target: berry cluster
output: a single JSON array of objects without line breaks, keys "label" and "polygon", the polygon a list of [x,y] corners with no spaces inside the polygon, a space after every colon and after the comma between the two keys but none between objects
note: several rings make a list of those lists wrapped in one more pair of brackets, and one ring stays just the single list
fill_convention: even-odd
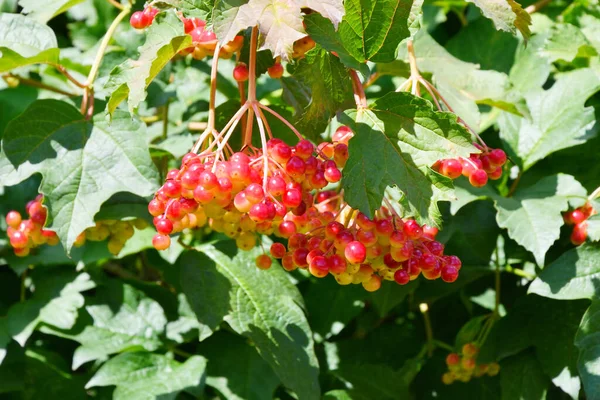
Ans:
[{"label": "berry cluster", "polygon": [[[273,235],[287,240],[287,245],[275,242],[270,249],[271,257],[281,260],[283,268],[289,271],[299,268],[308,269],[315,277],[323,277],[331,273],[340,284],[362,284],[367,291],[379,290],[383,278],[403,285],[423,274],[428,279],[442,278],[445,282],[455,282],[462,264],[456,256],[444,256],[444,245],[434,240],[438,229],[420,225],[414,220],[400,218],[391,207],[381,207],[372,220],[343,202],[343,195],[334,190],[325,190],[326,185],[340,181],[343,168],[348,158],[348,142],[354,134],[348,127],[343,126],[336,131],[331,142],[325,142],[316,147],[306,139],[292,147],[277,138],[266,142],[267,155],[255,149],[253,154],[240,152],[232,154],[228,160],[220,161],[213,153],[189,154],[183,158],[181,168],[170,171],[164,184],[148,207],[158,233],[153,238],[153,246],[159,250],[167,249],[171,242],[170,235],[186,229],[207,226],[236,240],[239,249],[250,250],[256,246],[259,234]],[[264,253],[256,259],[257,268],[268,269],[271,265],[271,258]]]},{"label": "berry cluster", "polygon": [[326,146],[330,156],[307,140],[302,140],[292,147],[277,139],[272,139],[267,142],[267,155],[256,149],[252,155],[242,152],[232,154],[228,160],[220,161],[213,153],[197,155],[190,153],[183,158],[181,168],[170,171],[166,181],[149,205],[149,213],[154,216],[154,223],[158,233],[153,240],[154,247],[160,250],[168,248],[170,244],[170,234],[179,232],[186,228],[202,227],[207,224],[213,229],[235,239],[239,248],[249,250],[255,246],[258,234],[270,234],[285,230],[284,219],[290,215],[304,215],[313,203],[313,191],[322,189],[330,183],[338,182],[341,178],[341,169],[348,157],[347,145],[341,144]]},{"label": "berry cluster", "polygon": [[[193,45],[192,47],[182,50],[180,54],[185,56],[191,54],[194,59],[200,60],[204,58],[208,55],[214,55],[217,44],[217,38],[214,32],[206,30],[206,22],[198,18],[189,18],[181,17],[185,33],[191,36]],[[159,10],[148,5],[144,10],[133,13],[130,19],[130,25],[136,29],[144,29],[150,26]],[[222,47],[219,53],[219,58],[228,59],[232,57],[232,55],[240,50],[244,41],[243,36],[238,35],[233,40]]]},{"label": "berry cluster", "polygon": [[446,363],[448,367],[448,372],[444,373],[442,377],[443,383],[448,385],[453,383],[454,381],[469,382],[473,376],[476,377],[480,377],[487,374],[489,376],[494,376],[498,374],[500,367],[497,363],[483,364],[477,364],[476,361],[479,349],[474,343],[466,343],[462,349],[462,355],[455,353],[450,353],[446,358]]},{"label": "berry cluster", "polygon": [[[21,214],[17,211],[11,211],[6,215],[7,231],[10,243],[16,256],[24,257],[30,254],[30,250],[45,244],[52,246],[59,244],[59,239],[55,232],[44,228],[47,216],[47,210],[42,204],[44,196],[38,195],[35,200],[28,202],[26,206],[26,211],[30,218],[23,221]],[[142,218],[128,221],[105,220],[97,222],[95,226],[87,229],[76,238],[74,246],[79,247],[85,244],[86,240],[95,241],[103,241],[108,239],[108,250],[115,255],[119,254],[127,240],[134,235],[134,226],[139,229],[143,229],[149,225]]]},{"label": "berry cluster", "polygon": [[295,42],[294,41],[292,57],[298,59],[304,57],[304,54],[314,48],[316,44],[314,40],[309,36],[300,39]]},{"label": "berry cluster", "polygon": [[572,243],[577,246],[583,244],[587,238],[587,219],[591,216],[596,214],[597,212],[590,203],[587,203],[583,206],[571,211],[566,212],[563,216],[565,223],[569,225],[574,225],[574,227],[570,237]]},{"label": "berry cluster", "polygon": [[456,179],[462,175],[468,178],[471,185],[475,187],[482,187],[486,185],[489,179],[496,180],[502,176],[503,167],[507,160],[506,153],[500,149],[493,149],[485,148],[477,144],[473,144],[481,150],[481,153],[471,154],[469,158],[447,159],[438,161],[431,167],[443,175],[452,179]]},{"label": "berry cluster", "polygon": [[55,245],[59,244],[59,239],[55,232],[43,228],[47,217],[47,211],[42,204],[43,196],[39,195],[33,200],[28,202],[26,206],[26,211],[30,219],[23,219],[20,213],[16,211],[10,211],[6,216],[6,222],[8,226],[7,232],[10,244],[13,248],[15,255],[22,257],[29,255],[31,249],[44,244]]}]

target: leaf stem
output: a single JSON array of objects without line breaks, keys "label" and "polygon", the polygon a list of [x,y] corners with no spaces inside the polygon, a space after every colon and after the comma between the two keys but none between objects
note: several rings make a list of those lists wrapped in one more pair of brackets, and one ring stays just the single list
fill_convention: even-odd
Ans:
[{"label": "leaf stem", "polygon": [[419,304],[419,309],[423,316],[426,334],[428,351],[428,356],[431,357],[433,353],[435,347],[435,343],[433,338],[433,334],[432,327],[430,319],[428,312],[428,304],[426,303]]},{"label": "leaf stem", "polygon": [[500,299],[501,287],[500,272],[499,251],[498,246],[496,246],[495,253],[495,261],[496,265],[495,272],[495,298],[494,317],[498,319],[499,313]]},{"label": "leaf stem", "polygon": [[516,178],[511,185],[508,192],[506,197],[512,197],[515,192],[520,181],[522,176],[522,172],[520,170],[519,173]]},{"label": "leaf stem", "polygon": [[86,84],[80,82],[70,74],[64,66],[59,64],[49,64],[56,68],[58,72],[59,72],[63,75],[71,82],[78,87],[84,89],[86,88]]},{"label": "leaf stem", "polygon": [[[247,98],[247,104],[252,105],[256,100],[256,58],[258,35],[258,26],[253,26],[251,35],[249,61],[249,78]],[[248,109],[248,114],[244,133],[243,148],[247,147],[252,145],[252,136],[254,116],[254,110],[251,105]]]},{"label": "leaf stem", "polygon": [[374,72],[367,80],[363,85],[363,89],[365,89],[369,87],[377,81],[381,76],[382,75],[378,72]]},{"label": "leaf stem", "polygon": [[412,87],[411,92],[412,94],[421,97],[419,85],[421,78],[417,65],[415,52],[414,49],[414,44],[411,38],[407,42],[408,56],[411,74],[410,79],[411,77],[411,81]]},{"label": "leaf stem", "polygon": [[264,105],[259,102],[257,102],[258,106],[262,109],[267,111],[284,123],[298,138],[300,140],[304,139],[303,138],[303,137],[297,129],[288,121],[282,116],[278,113],[270,108]]},{"label": "leaf stem", "polygon": [[595,199],[600,196],[600,187],[598,187],[589,195],[588,200],[589,201],[591,201]]},{"label": "leaf stem", "polygon": [[515,268],[509,265],[508,265],[504,267],[504,271],[511,273],[517,276],[525,278],[529,280],[534,280],[538,276],[530,274],[526,272],[521,269]]},{"label": "leaf stem", "polygon": [[535,3],[525,8],[525,11],[530,14],[534,13],[540,10],[549,4],[552,0],[540,0]]},{"label": "leaf stem", "polygon": [[85,85],[87,87],[91,87],[96,79],[100,66],[106,50],[112,37],[121,21],[129,14],[131,7],[129,6],[124,7],[111,24],[108,29],[100,44],[99,48],[97,52]]},{"label": "leaf stem", "polygon": [[364,109],[368,107],[366,97],[362,83],[356,71],[350,68],[349,73],[352,81],[354,92],[354,96],[357,108],[360,109]]},{"label": "leaf stem", "polygon": [[60,89],[43,83],[35,80],[20,77],[16,75],[8,74],[3,76],[4,79],[9,78],[13,78],[18,80],[22,84],[33,87],[50,91],[56,93],[71,97],[75,97],[78,95],[76,94],[64,91]]},{"label": "leaf stem", "polygon": [[115,7],[119,9],[119,10],[123,10],[125,7],[121,4],[119,3],[115,0],[106,0]]},{"label": "leaf stem", "polygon": [[215,128],[215,107],[217,82],[218,70],[218,65],[220,49],[220,44],[217,44],[213,57],[211,69],[210,86],[209,108],[208,113],[208,123],[207,130],[213,131]]},{"label": "leaf stem", "polygon": [[438,340],[433,340],[433,342],[435,345],[436,346],[442,348],[451,352],[454,352],[455,348],[450,345],[442,341]]}]

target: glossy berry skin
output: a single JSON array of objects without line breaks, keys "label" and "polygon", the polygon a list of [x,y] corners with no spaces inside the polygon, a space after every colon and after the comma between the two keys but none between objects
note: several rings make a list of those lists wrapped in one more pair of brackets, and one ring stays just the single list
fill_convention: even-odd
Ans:
[{"label": "glossy berry skin", "polygon": [[444,282],[450,283],[455,282],[458,277],[459,272],[457,268],[453,266],[447,266],[441,269],[441,277]]},{"label": "glossy berry skin", "polygon": [[270,248],[270,252],[273,257],[277,259],[280,259],[284,257],[286,253],[286,250],[284,245],[280,243],[273,243]]},{"label": "glossy berry skin", "polygon": [[159,251],[168,249],[170,247],[171,241],[170,237],[167,235],[156,234],[153,238],[152,243],[154,248]]},{"label": "glossy berry skin", "polygon": [[143,29],[147,27],[147,16],[141,11],[135,11],[130,18],[130,25],[135,29]]},{"label": "glossy berry skin", "polygon": [[416,221],[412,220],[409,220],[404,223],[403,230],[404,232],[410,239],[415,240],[419,239],[423,235],[423,231],[421,227]]},{"label": "glossy berry skin", "polygon": [[272,79],[278,79],[282,77],[284,72],[284,69],[281,63],[275,63],[273,66],[269,67],[267,71],[269,75]]},{"label": "glossy berry skin", "polygon": [[248,67],[244,64],[240,64],[235,67],[233,71],[233,75],[234,79],[238,82],[244,82],[248,80],[249,76],[249,72]]},{"label": "glossy berry skin", "polygon": [[584,212],[583,212],[579,209],[578,209],[565,213],[565,221],[566,223],[575,225],[580,223],[586,220],[588,218],[587,217]]},{"label": "glossy berry skin", "polygon": [[408,272],[407,271],[403,269],[398,269],[394,274],[394,280],[400,285],[404,285],[408,284],[410,280],[410,276]]},{"label": "glossy berry skin", "polygon": [[364,262],[366,257],[366,249],[365,245],[358,241],[352,241],[348,243],[344,251],[344,255],[349,262],[355,264],[360,264]]},{"label": "glossy berry skin", "polygon": [[587,237],[587,222],[584,221],[576,225],[575,226],[571,234],[570,239],[572,243],[576,246],[578,246],[582,244],[586,241]]},{"label": "glossy berry skin", "polygon": [[157,232],[161,234],[166,235],[170,234],[173,230],[173,224],[169,219],[165,218],[160,218],[155,224]]},{"label": "glossy berry skin", "polygon": [[477,187],[482,187],[486,185],[488,180],[488,176],[486,172],[482,169],[478,169],[473,171],[469,177],[469,181],[472,186]]},{"label": "glossy berry skin", "polygon": [[488,156],[490,160],[491,163],[496,166],[501,166],[505,164],[507,160],[507,156],[505,152],[503,150],[499,149],[495,149],[490,152]]},{"label": "glossy berry skin", "polygon": [[463,167],[460,161],[455,159],[446,159],[448,160],[443,160],[440,169],[440,173],[452,179],[455,179],[461,176]]},{"label": "glossy berry skin", "polygon": [[22,218],[19,212],[15,211],[11,211],[7,213],[6,217],[6,221],[7,225],[11,227],[16,229],[21,224]]},{"label": "glossy berry skin", "polygon": [[16,249],[21,249],[26,247],[28,243],[28,238],[26,234],[20,231],[15,231],[10,237],[10,245]]}]

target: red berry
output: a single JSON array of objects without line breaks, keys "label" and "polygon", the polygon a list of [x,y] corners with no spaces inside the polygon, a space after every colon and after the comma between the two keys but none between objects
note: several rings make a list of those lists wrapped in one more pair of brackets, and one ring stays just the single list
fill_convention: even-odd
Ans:
[{"label": "red berry", "polygon": [[329,264],[327,259],[323,256],[315,256],[311,261],[309,266],[309,270],[312,275],[319,278],[324,277],[329,273]]},{"label": "red berry", "polygon": [[173,230],[173,223],[168,219],[163,217],[163,218],[158,219],[158,221],[156,221],[155,225],[157,232],[161,234],[166,235],[170,234]]},{"label": "red berry", "polygon": [[585,221],[575,225],[570,237],[572,243],[576,246],[580,245],[586,241],[587,237],[587,221],[586,223]]},{"label": "red berry", "polygon": [[458,178],[462,173],[463,166],[459,160],[453,159],[449,159],[441,161],[440,173],[452,179]]},{"label": "red berry", "polygon": [[170,246],[171,240],[169,236],[167,235],[156,234],[153,238],[152,242],[153,246],[156,250],[165,250],[169,248]]},{"label": "red berry", "polygon": [[503,150],[499,149],[495,149],[490,152],[488,156],[489,156],[490,162],[496,166],[501,166],[505,164],[507,160],[507,156],[505,152]]},{"label": "red berry", "polygon": [[406,220],[403,227],[403,231],[411,240],[416,240],[422,237],[423,233],[422,227],[414,220]]},{"label": "red berry", "polygon": [[478,169],[473,171],[469,177],[469,181],[472,186],[477,187],[482,187],[486,185],[488,180],[488,176],[486,172],[482,169]]},{"label": "red berry", "polygon": [[347,145],[349,140],[354,136],[353,132],[352,131],[348,126],[343,126],[343,125],[339,127],[338,127],[336,131],[333,135],[332,138],[333,142],[339,142],[343,143]]},{"label": "red berry", "polygon": [[21,249],[26,247],[28,243],[29,240],[27,236],[24,232],[20,231],[15,231],[10,237],[10,243],[13,248],[17,249]]},{"label": "red berry", "polygon": [[17,229],[20,224],[22,220],[22,218],[19,212],[15,211],[10,211],[6,216],[6,221],[7,225],[11,227]]},{"label": "red berry", "polygon": [[363,263],[366,257],[366,247],[361,242],[357,241],[351,241],[346,247],[344,251],[344,255],[349,262],[355,264],[359,264]]},{"label": "red berry", "polygon": [[579,209],[574,210],[566,213],[565,215],[565,219],[567,223],[575,225],[580,223],[586,220],[587,218],[585,214]]},{"label": "red berry", "polygon": [[406,270],[402,269],[398,269],[394,274],[394,279],[398,284],[403,285],[407,284],[410,280],[410,278],[409,274]]},{"label": "red berry", "polygon": [[255,261],[256,265],[259,269],[266,270],[270,268],[271,267],[272,261],[270,257],[265,254],[262,254],[257,257]]},{"label": "red berry", "polygon": [[286,253],[286,250],[284,245],[280,243],[273,243],[270,248],[270,252],[273,257],[277,259],[279,259],[283,258]]},{"label": "red berry", "polygon": [[235,67],[233,71],[233,75],[234,79],[238,82],[244,82],[248,80],[249,76],[249,72],[248,68],[246,64],[240,63]]},{"label": "red berry", "polygon": [[451,283],[455,281],[458,277],[459,272],[457,268],[453,266],[448,265],[441,269],[441,277],[444,282]]},{"label": "red berry", "polygon": [[457,365],[460,361],[460,356],[456,353],[450,353],[446,358],[446,363],[448,366]]},{"label": "red berry", "polygon": [[330,257],[329,258],[329,268],[332,273],[336,273],[337,274],[342,273],[346,271],[347,263],[345,259],[339,255],[335,254]]},{"label": "red berry", "polygon": [[144,13],[140,11],[135,11],[130,18],[130,24],[133,28],[138,29],[143,29],[147,27],[147,17]]},{"label": "red berry", "polygon": [[281,63],[275,63],[273,66],[269,67],[267,71],[270,77],[274,79],[278,79],[281,78],[284,72],[284,69]]}]

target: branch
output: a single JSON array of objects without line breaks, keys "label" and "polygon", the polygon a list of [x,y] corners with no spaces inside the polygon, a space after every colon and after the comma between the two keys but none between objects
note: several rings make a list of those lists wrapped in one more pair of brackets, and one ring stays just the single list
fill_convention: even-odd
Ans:
[{"label": "branch", "polygon": [[18,80],[22,84],[33,87],[45,90],[71,97],[75,97],[78,95],[76,94],[64,91],[60,89],[43,83],[35,80],[20,77],[16,75],[11,74],[3,75],[3,79],[9,78],[13,78]]}]

